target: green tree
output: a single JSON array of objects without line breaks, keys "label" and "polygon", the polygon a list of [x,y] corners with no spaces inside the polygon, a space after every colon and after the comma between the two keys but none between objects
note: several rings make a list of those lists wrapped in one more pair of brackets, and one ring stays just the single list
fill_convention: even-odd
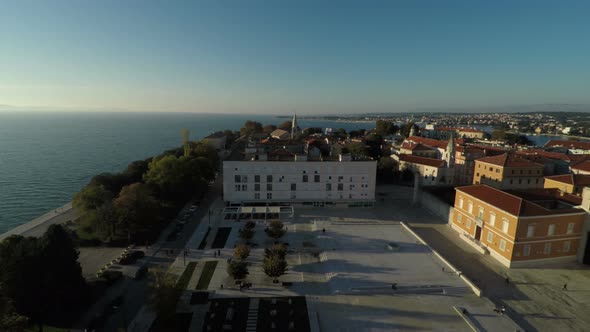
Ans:
[{"label": "green tree", "polygon": [[292,128],[292,121],[288,120],[283,122],[277,127],[280,129],[286,130],[286,131],[290,132]]},{"label": "green tree", "polygon": [[271,221],[267,230],[267,235],[272,238],[277,239],[282,237],[286,232],[284,228],[284,224],[280,221],[278,220],[275,220]]},{"label": "green tree", "polygon": [[266,248],[265,251],[265,255],[266,257],[273,256],[277,256],[282,259],[285,259],[286,255],[286,247],[284,244],[280,243],[274,243],[270,248]]},{"label": "green tree", "polygon": [[249,120],[247,121],[246,121],[242,128],[240,130],[240,136],[250,136],[254,134],[261,133],[262,133],[263,126],[258,122]]},{"label": "green tree", "polygon": [[251,228],[243,228],[239,230],[239,237],[244,240],[246,241],[251,239],[252,238],[254,234],[254,230]]},{"label": "green tree", "polygon": [[315,134],[320,134],[323,132],[322,128],[316,127],[310,127],[312,128],[307,128],[303,130],[303,136],[309,136]]},{"label": "green tree", "polygon": [[395,175],[397,175],[397,166],[395,162],[391,157],[387,156],[383,156],[378,160],[377,167],[377,178],[378,182],[385,183],[393,183],[395,179]]},{"label": "green tree", "polygon": [[91,226],[94,233],[99,236],[103,240],[112,240],[116,238],[117,232],[117,228],[119,221],[119,217],[115,208],[112,202],[107,202],[101,206],[97,209]]},{"label": "green tree", "polygon": [[415,123],[416,122],[408,122],[400,128],[400,134],[404,137],[409,137],[412,127],[415,131],[418,132],[419,128]]},{"label": "green tree", "polygon": [[357,157],[368,157],[369,155],[369,150],[365,144],[357,142],[352,142],[348,144],[347,143],[346,147],[348,151],[352,156]]},{"label": "green tree", "polygon": [[186,164],[180,158],[170,155],[162,157],[155,158],[150,162],[148,172],[143,176],[146,183],[156,186],[165,197],[173,197],[186,195],[189,184],[185,183],[187,169]]},{"label": "green tree", "polygon": [[250,248],[245,244],[238,244],[234,249],[234,256],[236,259],[243,260],[247,258],[249,256],[250,252]]},{"label": "green tree", "polygon": [[272,278],[275,283],[278,281],[277,278],[284,274],[287,268],[287,264],[286,260],[280,257],[275,255],[264,257],[263,262],[263,269],[266,275]]},{"label": "green tree", "polygon": [[2,288],[0,286],[0,331],[24,332],[28,323],[28,318],[17,313],[12,300],[3,294]]},{"label": "green tree", "polygon": [[112,194],[108,191],[107,191],[103,185],[89,184],[74,196],[73,201],[73,205],[82,215],[90,211],[94,211],[104,204],[112,199]]},{"label": "green tree", "polygon": [[176,286],[176,279],[173,275],[161,270],[155,270],[149,273],[153,276],[149,285],[149,294],[148,303],[152,310],[156,313],[157,317],[165,321],[171,319],[174,315],[176,311],[176,306],[181,293]]},{"label": "green tree", "polygon": [[144,160],[139,160],[131,162],[127,167],[124,173],[127,179],[127,183],[124,185],[137,182],[141,182],[143,178],[143,175],[147,172],[151,158]]},{"label": "green tree", "polygon": [[159,203],[154,197],[149,187],[144,184],[136,183],[123,187],[119,196],[114,201],[114,206],[117,212],[119,219],[119,227],[126,232],[129,240],[138,232],[142,230],[148,229],[153,226],[158,222]]},{"label": "green tree", "polygon": [[247,263],[243,261],[239,261],[233,260],[227,265],[227,272],[232,278],[237,280],[244,279],[249,273],[247,265]]},{"label": "green tree", "polygon": [[269,134],[273,132],[273,131],[277,129],[277,126],[273,125],[267,125],[263,127],[263,133],[265,134]]},{"label": "green tree", "polygon": [[399,129],[393,122],[380,119],[376,121],[376,128],[375,133],[382,136],[387,136],[393,134],[395,134]]}]

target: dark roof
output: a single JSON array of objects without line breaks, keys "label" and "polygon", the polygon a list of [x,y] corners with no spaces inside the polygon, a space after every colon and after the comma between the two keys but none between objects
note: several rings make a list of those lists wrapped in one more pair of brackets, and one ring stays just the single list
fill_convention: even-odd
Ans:
[{"label": "dark roof", "polygon": [[446,149],[448,145],[448,141],[442,140],[438,140],[424,137],[416,136],[411,136],[407,138],[406,138],[404,142],[408,142],[419,143],[423,144],[427,146],[439,148],[444,149]]},{"label": "dark roof", "polygon": [[445,161],[443,160],[431,158],[422,157],[411,155],[405,154],[401,154],[399,157],[400,161],[404,161],[406,162],[418,164],[435,167],[439,168],[444,167],[445,163]]},{"label": "dark roof", "polygon": [[590,160],[586,160],[581,162],[580,162],[573,165],[571,167],[572,170],[582,170],[580,171],[590,172]]},{"label": "dark roof", "polygon": [[565,140],[549,140],[545,145],[545,147],[562,147],[570,149],[575,149],[590,150],[590,142],[575,141]]},{"label": "dark roof", "polygon": [[542,168],[544,165],[539,164],[515,155],[511,153],[505,153],[500,155],[482,158],[475,161],[491,164],[498,166],[505,167],[523,167]]},{"label": "dark roof", "polygon": [[563,175],[560,175],[548,176],[544,178],[558,182],[569,184],[571,185],[582,186],[590,185],[590,175],[580,174],[567,174]]},{"label": "dark roof", "polygon": [[555,194],[560,192],[555,189],[541,189],[530,191],[504,191],[485,185],[473,185],[471,186],[457,187],[456,190],[471,196],[508,213],[515,216],[538,216],[558,214],[582,212],[584,210],[573,208],[549,209],[537,203],[530,201],[532,200],[541,201],[559,201],[566,202],[570,204],[580,204],[573,202],[574,198],[570,198],[574,195],[567,195],[567,199],[561,199]]}]

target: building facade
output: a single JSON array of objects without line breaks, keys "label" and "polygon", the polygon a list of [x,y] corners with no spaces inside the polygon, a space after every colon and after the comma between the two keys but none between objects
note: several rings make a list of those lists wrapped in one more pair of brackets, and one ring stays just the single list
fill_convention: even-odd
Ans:
[{"label": "building facade", "polygon": [[563,175],[558,175],[545,177],[544,182],[544,188],[555,188],[560,190],[563,192],[576,195],[581,196],[584,188],[590,186],[590,175],[578,174],[567,174]]},{"label": "building facade", "polygon": [[486,185],[473,185],[456,188],[456,193],[454,211],[449,222],[453,229],[462,234],[462,238],[487,250],[491,256],[507,267],[514,267],[553,261],[572,261],[576,260],[587,212],[579,207],[582,199],[572,195],[562,194],[555,190],[539,190],[519,193],[513,192],[509,193]]},{"label": "building facade", "polygon": [[506,153],[501,155],[483,158],[476,160],[474,171],[473,184],[485,184],[500,189],[520,189],[543,188],[543,165],[535,163],[510,153]]},{"label": "building facade", "polygon": [[320,206],[337,204],[354,205],[372,205],[375,199],[376,161],[353,161],[345,157],[341,157],[332,161],[310,161],[303,158],[297,159],[286,158],[280,161],[268,160],[223,161],[223,182],[224,200],[230,204],[253,204],[268,203],[277,204],[282,203]]}]

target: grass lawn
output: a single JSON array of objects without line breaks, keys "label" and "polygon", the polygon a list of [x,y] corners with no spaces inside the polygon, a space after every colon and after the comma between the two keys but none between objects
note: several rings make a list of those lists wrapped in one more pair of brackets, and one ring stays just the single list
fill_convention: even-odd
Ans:
[{"label": "grass lawn", "polygon": [[211,227],[208,227],[208,229],[204,237],[198,247],[199,250],[204,250],[207,243],[207,241],[206,241],[211,229]]},{"label": "grass lawn", "polygon": [[[310,327],[306,302],[305,297],[301,296],[296,297],[287,297],[265,298],[260,298],[259,311],[258,309],[257,331],[290,331],[289,326],[292,322],[293,325],[293,331],[299,331],[303,332],[310,331]],[[270,312],[272,309],[276,310],[276,316],[271,316]],[[275,326],[273,329],[272,325],[274,321]],[[273,299],[275,299],[275,303],[273,305]],[[291,300],[291,304],[289,304],[289,299]]]},{"label": "grass lawn", "polygon": [[192,317],[192,313],[176,313],[173,318],[168,321],[164,321],[158,318],[154,322],[149,330],[151,332],[184,332],[188,331],[191,323]]},{"label": "grass lawn", "polygon": [[[45,332],[66,332],[70,330],[69,328],[61,328],[44,325],[43,330]],[[33,325],[28,327],[25,329],[25,332],[38,332],[39,330],[38,326],[37,325]]]},{"label": "grass lawn", "polygon": [[206,290],[208,287],[215,270],[218,262],[216,261],[207,261],[204,266],[199,280],[196,287],[197,290]]},{"label": "grass lawn", "polygon": [[219,249],[224,248],[226,242],[228,238],[231,231],[231,227],[220,227],[222,228],[218,228],[217,232],[212,244],[211,248],[214,249]]},{"label": "grass lawn", "polygon": [[[209,308],[209,311],[206,316],[202,331],[204,332],[215,331],[225,331],[224,325],[231,325],[231,329],[227,331],[245,331],[248,317],[249,298],[231,298],[227,299],[217,299],[211,300],[211,304]],[[275,330],[279,332],[284,330]],[[215,312],[215,315],[210,315]]]},{"label": "grass lawn", "polygon": [[197,264],[197,262],[189,262],[180,278],[178,280],[176,284],[176,288],[178,289],[185,290],[193,274]]}]

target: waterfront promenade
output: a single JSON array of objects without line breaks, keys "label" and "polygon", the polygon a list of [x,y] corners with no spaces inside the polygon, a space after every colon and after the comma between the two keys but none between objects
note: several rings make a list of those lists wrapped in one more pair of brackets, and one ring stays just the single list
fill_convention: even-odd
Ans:
[{"label": "waterfront promenade", "polygon": [[70,202],[62,206],[46,213],[37,218],[36,218],[29,222],[19,226],[7,232],[0,235],[0,242],[11,235],[33,236],[38,237],[44,234],[51,224],[59,224],[74,220],[79,217],[77,211],[72,207],[72,203]]}]

